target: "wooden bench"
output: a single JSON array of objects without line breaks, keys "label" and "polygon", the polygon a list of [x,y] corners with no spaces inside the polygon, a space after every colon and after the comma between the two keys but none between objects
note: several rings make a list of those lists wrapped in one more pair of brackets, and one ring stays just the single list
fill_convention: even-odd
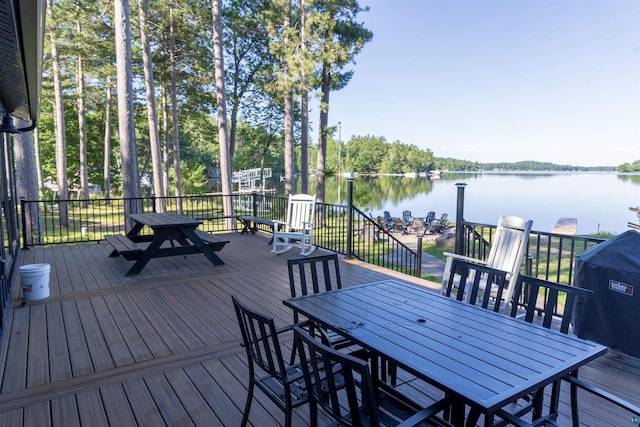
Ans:
[{"label": "wooden bench", "polygon": [[195,231],[196,235],[214,251],[219,251],[230,241],[221,239],[207,232],[200,230],[196,229]]},{"label": "wooden bench", "polygon": [[114,249],[109,256],[114,257],[121,255],[127,260],[135,260],[139,258],[143,251],[143,249],[125,235],[123,234],[115,234],[113,235],[104,235],[105,240],[111,245]]},{"label": "wooden bench", "polygon": [[[239,215],[238,219],[243,225],[243,229],[241,230],[241,234],[250,231],[253,235],[257,229],[257,224],[265,225],[271,228],[272,234],[274,229],[274,221],[267,219],[251,215]],[[272,245],[273,238],[267,243]]]}]

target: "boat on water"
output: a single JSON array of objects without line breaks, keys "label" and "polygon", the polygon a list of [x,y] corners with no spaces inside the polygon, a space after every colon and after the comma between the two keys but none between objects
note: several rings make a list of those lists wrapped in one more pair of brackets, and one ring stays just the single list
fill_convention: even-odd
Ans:
[{"label": "boat on water", "polygon": [[442,175],[442,171],[438,170],[431,170],[433,171],[429,171],[428,177],[433,180],[436,179],[441,179]]}]

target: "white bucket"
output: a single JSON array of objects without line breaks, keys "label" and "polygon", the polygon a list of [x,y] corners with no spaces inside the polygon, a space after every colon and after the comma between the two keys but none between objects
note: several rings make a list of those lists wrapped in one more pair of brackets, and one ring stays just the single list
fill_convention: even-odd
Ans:
[{"label": "white bucket", "polygon": [[50,293],[50,287],[49,283],[50,277],[50,264],[28,264],[19,267],[23,297],[26,300],[36,300],[48,297]]}]

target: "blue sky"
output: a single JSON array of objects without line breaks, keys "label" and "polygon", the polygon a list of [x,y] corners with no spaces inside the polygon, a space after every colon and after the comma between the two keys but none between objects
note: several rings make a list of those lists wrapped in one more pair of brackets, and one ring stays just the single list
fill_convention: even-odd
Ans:
[{"label": "blue sky", "polygon": [[384,136],[389,142],[397,140],[432,150],[436,156],[487,162],[532,160],[586,166],[615,165],[640,159],[640,0],[360,0],[361,6],[369,6],[371,10],[358,16],[375,36],[356,59],[354,78],[347,87],[331,94],[329,119],[332,126],[341,121],[341,138],[346,142],[354,135]]}]

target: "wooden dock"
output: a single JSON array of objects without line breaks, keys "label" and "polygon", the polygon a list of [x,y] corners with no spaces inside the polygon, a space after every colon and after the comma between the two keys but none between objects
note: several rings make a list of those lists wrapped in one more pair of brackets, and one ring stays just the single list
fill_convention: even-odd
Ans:
[{"label": "wooden dock", "polygon": [[[281,302],[289,296],[286,260],[300,256],[296,251],[276,256],[269,252],[268,235],[230,233],[222,236],[231,242],[219,253],[226,265],[214,266],[201,254],[151,260],[139,276],[125,277],[131,263],[120,257],[108,258],[112,248],[107,244],[94,244],[38,248],[22,251],[20,264],[51,263],[51,296],[45,299],[23,303],[16,282],[6,320],[0,355],[0,426],[220,426],[236,426],[240,423],[247,393],[248,372],[245,352],[239,345],[239,332],[230,297],[236,294],[247,304],[273,316],[278,327],[291,322],[292,314]],[[640,406],[640,360],[613,351],[581,369],[581,378],[597,384]],[[393,277],[420,284],[436,291],[440,285],[350,260],[342,260],[341,267],[344,287]],[[582,425],[607,426],[631,425],[631,416],[583,395]],[[251,426],[278,426],[283,424],[282,414],[261,392],[257,392],[249,419]],[[402,390],[426,404],[441,396],[441,392],[404,375],[400,380]],[[303,406],[295,411],[294,426],[308,426],[308,408]],[[563,390],[560,423],[569,425],[566,386]]]},{"label": "wooden dock", "polygon": [[558,234],[573,235],[577,234],[577,218],[569,218],[563,217],[559,218],[552,230],[552,233]]}]

